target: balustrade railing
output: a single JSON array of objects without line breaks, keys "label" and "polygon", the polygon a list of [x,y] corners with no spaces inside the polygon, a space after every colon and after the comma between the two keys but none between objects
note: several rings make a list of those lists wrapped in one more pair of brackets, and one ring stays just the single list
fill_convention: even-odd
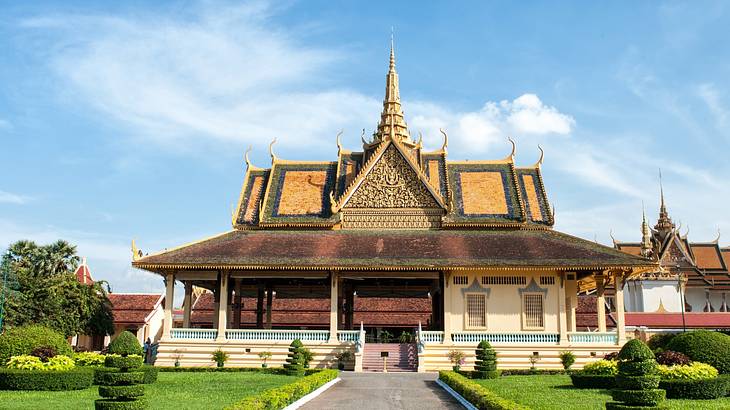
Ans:
[{"label": "balustrade railing", "polygon": [[246,340],[259,341],[263,340],[270,341],[291,341],[297,339],[304,341],[323,341],[325,342],[329,340],[329,331],[325,330],[287,330],[255,329],[230,329],[226,331],[226,339],[231,340]]},{"label": "balustrade railing", "polygon": [[462,342],[477,343],[483,340],[489,341],[491,343],[559,343],[559,333],[498,333],[476,332],[459,332],[457,333],[452,333],[452,340],[455,342]]},{"label": "balustrade railing", "polygon": [[354,330],[350,331],[338,331],[337,334],[339,343],[340,342],[356,342],[359,340],[360,336],[360,331],[358,330]]},{"label": "balustrade railing", "polygon": [[425,344],[430,343],[442,343],[444,338],[444,331],[420,331],[420,341]]},{"label": "balustrade railing", "polygon": [[614,332],[572,332],[568,334],[568,338],[571,343],[598,343],[617,344],[617,334]]},{"label": "balustrade railing", "polygon": [[171,328],[170,331],[170,337],[173,339],[185,339],[208,340],[213,340],[217,338],[218,331],[215,329],[208,329],[186,328]]}]

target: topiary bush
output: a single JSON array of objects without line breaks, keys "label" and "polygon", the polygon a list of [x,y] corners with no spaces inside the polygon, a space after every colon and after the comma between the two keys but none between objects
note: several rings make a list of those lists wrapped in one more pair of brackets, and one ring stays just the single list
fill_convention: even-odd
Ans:
[{"label": "topiary bush", "polygon": [[617,356],[618,364],[618,374],[616,378],[617,389],[611,391],[613,402],[606,402],[606,410],[639,408],[643,409],[655,409],[662,408],[661,404],[666,400],[666,391],[657,388],[661,378],[656,374],[656,365],[654,354],[648,346],[638,339],[632,339],[624,345]]},{"label": "topiary bush", "polygon": [[489,342],[483,339],[478,345],[476,351],[475,371],[473,373],[473,378],[480,379],[488,379],[497,378],[501,375],[498,369],[497,371],[497,366],[496,353]]},{"label": "topiary bush", "polygon": [[294,339],[290,345],[289,350],[288,356],[285,363],[283,367],[289,375],[293,375],[300,376],[304,375],[305,370],[304,367],[304,356],[302,353],[303,343],[298,339]]},{"label": "topiary bush", "polygon": [[730,374],[730,336],[717,332],[702,330],[698,330],[677,335],[667,344],[667,349],[683,353],[688,356],[691,360],[709,364],[716,368],[722,374]]},{"label": "topiary bush", "polygon": [[678,365],[687,365],[691,363],[691,359],[683,353],[666,350],[656,354],[656,360],[658,364],[663,365],[669,366]]},{"label": "topiary bush", "polygon": [[663,334],[655,334],[648,339],[647,345],[652,351],[656,353],[660,353],[665,350],[667,350],[667,346],[676,335],[678,334],[674,333],[665,333]]},{"label": "topiary bush", "polygon": [[715,378],[692,380],[683,380],[679,379],[671,380],[661,380],[659,387],[665,390],[667,398],[674,399],[691,399],[695,400],[702,399],[716,399],[725,396],[730,388],[730,375],[723,375]]},{"label": "topiary bush", "polygon": [[125,331],[111,342],[108,349],[110,353],[105,359],[105,366],[117,368],[117,370],[98,372],[95,377],[99,384],[99,395],[104,398],[95,400],[95,410],[101,410],[122,409],[126,410],[147,409],[147,404],[143,397],[144,393],[143,382],[146,374],[139,370],[143,362],[142,355],[142,348],[138,340],[132,333]]},{"label": "topiary bush", "polygon": [[38,325],[32,325],[30,326],[18,327],[7,330],[0,337],[0,366],[5,365],[11,356],[30,355],[36,348],[43,347],[47,347],[55,349],[56,354],[71,356],[73,352],[71,347],[64,336],[60,333],[47,327]]},{"label": "topiary bush", "polygon": [[0,368],[0,390],[48,390],[52,391],[73,390],[78,390],[85,389],[91,386],[94,378],[93,372],[88,369],[78,368],[62,371],[32,370],[24,370],[4,368]]}]

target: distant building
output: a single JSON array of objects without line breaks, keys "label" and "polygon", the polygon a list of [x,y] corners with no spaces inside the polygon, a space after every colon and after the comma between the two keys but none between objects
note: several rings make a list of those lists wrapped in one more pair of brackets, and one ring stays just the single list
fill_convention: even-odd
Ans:
[{"label": "distant building", "polygon": [[[162,321],[164,317],[163,303],[165,294],[147,293],[110,293],[109,298],[111,302],[114,321],[114,335],[78,335],[73,338],[71,344],[78,349],[99,351],[103,349],[112,339],[125,330],[129,330],[137,336],[141,344],[149,337],[154,343],[160,338],[162,331]],[[94,284],[94,282],[85,257],[77,269],[75,275],[81,284]]]}]

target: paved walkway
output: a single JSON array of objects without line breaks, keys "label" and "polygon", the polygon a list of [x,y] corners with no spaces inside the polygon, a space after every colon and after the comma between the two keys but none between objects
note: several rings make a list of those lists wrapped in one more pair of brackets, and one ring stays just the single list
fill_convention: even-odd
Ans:
[{"label": "paved walkway", "polygon": [[380,410],[391,409],[412,409],[416,410],[439,409],[464,409],[461,405],[440,387],[435,381],[438,375],[434,373],[363,373],[343,372],[339,375],[342,380],[316,398],[300,408],[306,410],[335,409],[354,409],[363,410],[376,409]]}]

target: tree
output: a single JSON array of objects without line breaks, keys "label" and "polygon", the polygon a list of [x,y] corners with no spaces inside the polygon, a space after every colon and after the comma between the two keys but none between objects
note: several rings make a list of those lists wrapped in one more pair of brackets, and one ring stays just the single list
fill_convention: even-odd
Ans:
[{"label": "tree", "polygon": [[2,265],[8,269],[8,278],[7,282],[4,324],[10,327],[37,324],[48,326],[68,336],[79,334],[113,334],[113,319],[111,309],[111,303],[108,298],[108,284],[102,281],[89,285],[79,283],[74,274],[79,262],[75,246],[61,240],[42,247],[31,241],[23,240],[11,244],[3,258]]}]

